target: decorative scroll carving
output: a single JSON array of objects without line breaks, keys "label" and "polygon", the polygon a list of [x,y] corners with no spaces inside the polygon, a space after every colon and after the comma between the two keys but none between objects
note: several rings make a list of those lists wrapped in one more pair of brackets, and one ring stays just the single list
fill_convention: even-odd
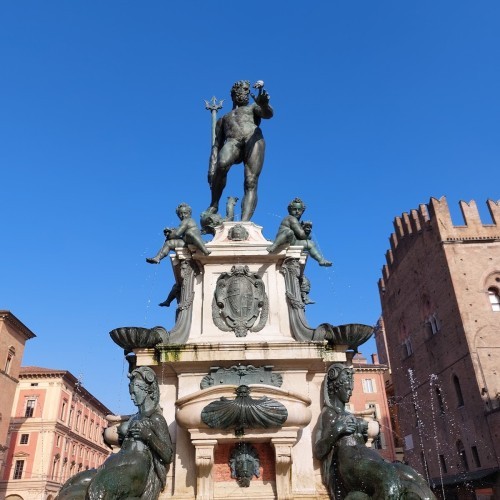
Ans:
[{"label": "decorative scroll carving", "polygon": [[255,448],[247,442],[240,442],[233,448],[229,462],[231,470],[231,477],[236,478],[240,487],[249,487],[251,481],[254,475],[259,478],[260,470],[260,462],[258,454]]},{"label": "decorative scroll carving", "polygon": [[305,306],[301,296],[300,283],[299,279],[301,274],[300,265],[298,259],[293,259],[289,258],[284,261],[280,271],[284,275],[290,322],[292,332],[296,340],[301,341],[324,340],[320,338],[314,338],[314,329],[309,326],[305,317],[304,310]]},{"label": "decorative scroll carving", "polygon": [[210,374],[205,376],[200,383],[200,388],[203,389],[216,385],[234,385],[265,384],[277,387],[281,387],[283,380],[282,374],[272,373],[272,366],[256,367],[252,365],[235,365],[229,368],[213,367],[210,368]]},{"label": "decorative scroll carving", "polygon": [[[268,318],[268,300],[262,279],[256,274],[251,273],[248,266],[236,265],[231,268],[231,273],[222,273],[217,282],[212,305],[212,316],[215,324],[221,331],[233,331],[237,337],[245,337],[249,330],[254,332],[262,330]],[[258,317],[260,319],[255,326]]]},{"label": "decorative scroll carving", "polygon": [[219,401],[214,401],[206,406],[201,413],[201,418],[203,422],[211,428],[222,429],[234,428],[236,436],[243,435],[246,428],[266,428],[281,427],[288,417],[288,412],[285,406],[280,402],[266,396],[258,399],[253,399],[250,395],[251,389],[245,385],[240,385],[236,390],[236,397],[233,401],[222,396]]},{"label": "decorative scroll carving", "polygon": [[194,297],[194,281],[195,275],[199,272],[196,263],[191,259],[181,261],[180,265],[181,287],[180,299],[177,307],[176,316],[176,323],[168,335],[167,343],[173,343],[182,344],[188,341],[192,318],[192,308]]}]

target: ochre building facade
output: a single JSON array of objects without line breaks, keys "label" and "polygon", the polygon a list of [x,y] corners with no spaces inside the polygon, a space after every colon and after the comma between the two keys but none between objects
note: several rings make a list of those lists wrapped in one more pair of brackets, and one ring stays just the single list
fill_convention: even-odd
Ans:
[{"label": "ochre building facade", "polygon": [[102,434],[107,425],[106,415],[112,413],[80,384],[77,378],[67,371],[35,367],[21,367],[10,423],[9,442],[6,465],[0,485],[0,498],[16,500],[53,499],[64,482],[79,471],[100,466],[110,453],[110,449],[104,444]]},{"label": "ochre building facade", "polygon": [[14,315],[9,311],[1,309],[0,314],[0,419],[0,478],[2,477],[6,462],[8,434],[11,412],[19,379],[19,374],[26,341],[35,337],[35,334]]}]

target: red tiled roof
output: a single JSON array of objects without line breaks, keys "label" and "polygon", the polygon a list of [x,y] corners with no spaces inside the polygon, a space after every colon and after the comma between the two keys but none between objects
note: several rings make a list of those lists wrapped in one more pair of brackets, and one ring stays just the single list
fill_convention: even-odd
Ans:
[{"label": "red tiled roof", "polygon": [[22,366],[20,369],[20,375],[25,374],[41,373],[39,374],[45,373],[49,374],[50,373],[65,373],[68,371],[66,370],[60,370],[34,366]]}]

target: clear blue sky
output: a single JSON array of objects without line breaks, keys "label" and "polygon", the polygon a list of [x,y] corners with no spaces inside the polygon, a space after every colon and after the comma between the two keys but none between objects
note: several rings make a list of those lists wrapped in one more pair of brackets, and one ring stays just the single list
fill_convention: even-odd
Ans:
[{"label": "clear blue sky", "polygon": [[[107,336],[112,328],[128,325],[173,327],[173,311],[158,307],[173,283],[170,265],[151,266],[144,262],[162,244],[162,227],[177,224],[175,208],[182,200],[192,204],[196,219],[210,201],[206,175],[210,138],[210,117],[202,101],[215,95],[230,104],[229,90],[235,79],[265,80],[276,117],[263,123],[267,152],[254,222],[264,227],[264,235],[272,239],[290,199],[300,195],[308,206],[304,218],[314,220],[314,238],[327,258],[334,260],[334,268],[323,269],[310,260],[307,270],[316,304],[308,307],[309,324],[360,322],[374,325],[380,313],[377,285],[395,216],[445,194],[459,225],[458,201],[476,199],[487,222],[486,198],[500,199],[498,176],[500,157],[500,3],[496,1],[352,1],[239,3],[227,2],[44,1],[40,2],[1,2],[0,7],[0,149],[2,219],[0,273],[0,308],[10,310],[38,335],[26,345],[24,364],[66,369],[83,378],[84,386],[116,412],[130,411],[122,352]],[[226,193],[242,196],[242,167],[234,166]],[[370,342],[363,351],[369,355],[375,348]]]}]

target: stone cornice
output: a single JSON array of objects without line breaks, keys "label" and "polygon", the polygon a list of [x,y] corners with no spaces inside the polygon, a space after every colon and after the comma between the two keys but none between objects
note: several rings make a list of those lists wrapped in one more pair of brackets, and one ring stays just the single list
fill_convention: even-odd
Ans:
[{"label": "stone cornice", "polygon": [[36,337],[36,335],[14,315],[14,314],[7,310],[0,310],[0,320],[10,324],[16,331],[20,333],[24,336],[26,340]]},{"label": "stone cornice", "polygon": [[353,369],[354,367],[355,372],[384,372],[388,370],[388,366],[384,365],[359,365],[353,364]]}]

